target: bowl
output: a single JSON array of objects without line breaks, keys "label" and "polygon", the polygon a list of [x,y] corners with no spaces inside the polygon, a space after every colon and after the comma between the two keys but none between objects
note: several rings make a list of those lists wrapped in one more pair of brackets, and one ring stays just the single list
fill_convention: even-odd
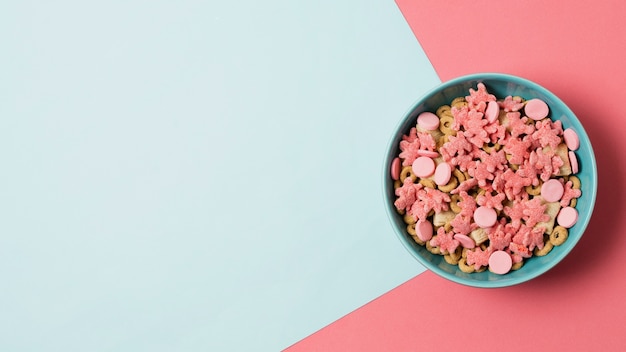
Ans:
[{"label": "bowl", "polygon": [[[463,285],[485,288],[505,287],[523,283],[539,276],[551,269],[566,257],[580,240],[591,218],[597,193],[597,171],[595,158],[589,138],[580,121],[565,103],[547,89],[529,80],[512,75],[497,73],[479,73],[459,77],[440,84],[415,102],[396,127],[388,144],[383,169],[383,182],[385,207],[392,226],[397,237],[412,256],[427,269],[444,278]],[[441,255],[433,254],[413,240],[407,231],[403,216],[398,213],[394,205],[396,198],[390,171],[392,160],[399,155],[399,143],[403,135],[408,133],[411,128],[415,126],[418,114],[426,111],[434,112],[442,105],[449,104],[454,98],[468,95],[469,89],[475,89],[480,81],[485,85],[488,92],[501,99],[507,96],[520,96],[526,100],[538,98],[547,103],[550,109],[549,117],[553,120],[561,120],[563,129],[572,128],[579,135],[580,147],[575,151],[579,164],[579,171],[576,175],[580,179],[582,195],[577,201],[578,220],[574,226],[570,228],[567,241],[559,246],[554,246],[551,252],[544,256],[533,256],[527,259],[522,267],[502,275],[486,270],[481,272],[467,273],[460,270],[458,266],[448,264]]]}]

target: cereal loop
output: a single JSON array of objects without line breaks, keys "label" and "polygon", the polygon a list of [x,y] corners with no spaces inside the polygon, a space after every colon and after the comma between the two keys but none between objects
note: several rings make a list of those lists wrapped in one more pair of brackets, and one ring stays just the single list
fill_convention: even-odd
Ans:
[{"label": "cereal loop", "polygon": [[454,108],[458,108],[459,109],[468,105],[464,97],[458,97],[454,99],[453,100],[450,105]]},{"label": "cereal loop", "polygon": [[[425,244],[426,249],[433,254],[441,254],[441,249],[440,251],[439,247],[433,247],[430,243],[430,241],[426,241]],[[433,236],[434,239],[437,236]]]},{"label": "cereal loop", "polygon": [[572,181],[572,188],[575,189],[580,189],[581,187],[581,183],[580,179],[576,176],[572,175],[569,176],[569,181]]},{"label": "cereal loop", "polygon": [[456,131],[452,128],[454,125],[454,118],[451,116],[443,116],[440,120],[440,124],[439,128],[441,132],[445,135],[449,136],[452,135],[452,136],[456,135]]},{"label": "cereal loop", "polygon": [[475,270],[473,265],[467,265],[466,258],[467,257],[464,257],[459,260],[458,265],[460,270],[465,273],[473,273]]},{"label": "cereal loop", "polygon": [[449,198],[451,199],[450,204],[450,209],[455,213],[460,213],[462,209],[461,208],[458,204],[459,201],[461,201],[461,198],[459,194],[457,193],[458,194],[454,194]]},{"label": "cereal loop", "polygon": [[518,262],[513,264],[511,268],[511,270],[518,270],[524,265],[524,261],[520,261]]},{"label": "cereal loop", "polygon": [[452,254],[447,254],[445,255],[444,256],[444,260],[449,264],[453,265],[457,265],[458,263],[458,259],[456,260],[450,255]]},{"label": "cereal loop", "polygon": [[400,188],[402,186],[402,182],[399,180],[395,180],[394,183],[394,189]]},{"label": "cereal loop", "polygon": [[550,241],[553,245],[557,246],[561,245],[567,240],[568,236],[568,230],[565,228],[561,226],[555,226],[550,236]]},{"label": "cereal loop", "polygon": [[408,213],[406,214],[405,214],[403,218],[405,223],[410,224],[408,225],[415,224],[417,222],[416,218],[412,215]]},{"label": "cereal loop", "polygon": [[536,196],[540,195],[541,193],[541,188],[542,184],[540,181],[539,184],[536,186],[534,186],[530,185],[525,187],[526,192],[531,195]]},{"label": "cereal loop", "polygon": [[415,182],[417,180],[417,176],[413,173],[412,166],[406,166],[401,170],[400,177],[400,181],[403,183],[406,178],[409,177]]},{"label": "cereal loop", "polygon": [[421,180],[420,178],[419,184],[423,185],[425,187],[432,188],[430,189],[435,189],[437,186],[433,180],[426,178],[422,178]]},{"label": "cereal loop", "polygon": [[467,180],[467,179],[464,173],[459,170],[458,168],[454,168],[452,172],[453,176],[457,178],[458,182],[461,183]]},{"label": "cereal loop", "polygon": [[450,177],[450,179],[448,183],[444,185],[438,187],[440,191],[449,193],[457,187],[459,183],[456,177]]},{"label": "cereal loop", "polygon": [[452,116],[451,109],[452,108],[448,105],[443,105],[437,109],[436,114],[439,118],[441,118],[445,116]]},{"label": "cereal loop", "polygon": [[544,236],[545,241],[544,246],[541,250],[537,246],[534,250],[534,255],[539,256],[544,256],[548,254],[553,248],[554,246],[550,240],[548,235]]}]

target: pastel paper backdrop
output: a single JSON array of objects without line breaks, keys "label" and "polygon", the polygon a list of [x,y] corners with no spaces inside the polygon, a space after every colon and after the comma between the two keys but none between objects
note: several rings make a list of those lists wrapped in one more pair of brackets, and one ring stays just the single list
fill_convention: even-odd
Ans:
[{"label": "pastel paper backdrop", "polygon": [[385,147],[394,126],[414,99],[439,81],[394,3],[386,0],[337,2],[249,1],[4,1],[0,9],[0,254],[0,351],[275,351],[283,349],[423,271],[394,238],[382,206],[381,171]]},{"label": "pastel paper backdrop", "polygon": [[624,335],[626,323],[626,283],[623,272],[623,255],[626,250],[625,189],[626,122],[620,100],[626,94],[624,57],[626,53],[626,28],[623,24],[626,4],[620,1],[589,2],[577,1],[562,3],[535,0],[519,1],[451,1],[397,0],[398,5],[442,81],[473,72],[502,72],[521,76],[537,82],[552,91],[569,105],[587,130],[596,154],[599,177],[597,204],[588,230],[571,254],[555,268],[531,282],[504,289],[485,290],[456,285],[426,272],[291,347],[286,351],[411,351],[420,350],[525,351],[529,350],[626,351]]}]

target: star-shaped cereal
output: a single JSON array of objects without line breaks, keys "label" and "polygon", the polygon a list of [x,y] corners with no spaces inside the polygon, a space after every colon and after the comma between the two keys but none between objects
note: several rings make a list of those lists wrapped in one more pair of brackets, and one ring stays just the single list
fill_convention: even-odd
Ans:
[{"label": "star-shaped cereal", "polygon": [[448,253],[452,253],[456,250],[460,243],[458,240],[454,239],[455,233],[451,231],[447,233],[444,228],[440,227],[437,232],[437,235],[430,240],[430,245],[434,247],[439,247],[443,251]]}]

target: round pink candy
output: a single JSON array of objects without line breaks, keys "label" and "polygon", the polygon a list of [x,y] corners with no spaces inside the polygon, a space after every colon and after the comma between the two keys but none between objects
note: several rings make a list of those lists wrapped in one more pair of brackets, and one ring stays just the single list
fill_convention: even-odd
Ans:
[{"label": "round pink candy", "polygon": [[392,179],[395,181],[395,180],[399,180],[401,169],[401,163],[400,158],[397,157],[392,161],[391,166],[391,171],[390,169]]},{"label": "round pink candy", "polygon": [[475,247],[475,243],[473,239],[466,235],[460,234],[455,234],[454,237],[464,248],[466,248],[470,249]]},{"label": "round pink candy", "polygon": [[421,150],[421,149],[417,151],[417,155],[421,156],[425,156],[431,158],[435,158],[439,156],[439,153],[434,151],[425,150]]},{"label": "round pink candy", "polygon": [[579,172],[579,166],[577,158],[574,152],[570,151],[569,150],[568,155],[571,167],[572,173],[575,174]]},{"label": "round pink candy", "polygon": [[576,209],[572,207],[563,207],[559,212],[556,219],[558,224],[566,228],[570,228],[577,222],[578,218],[578,213]]},{"label": "round pink candy", "polygon": [[428,241],[432,238],[433,234],[433,225],[427,220],[418,220],[415,226],[415,228],[416,234],[419,239],[423,241]]},{"label": "round pink candy", "polygon": [[548,116],[549,108],[547,104],[543,101],[539,99],[535,98],[527,101],[524,107],[524,111],[526,116],[534,120],[540,120]]},{"label": "round pink candy", "polygon": [[510,255],[506,252],[501,250],[499,250],[492,253],[489,258],[489,267],[490,271],[496,274],[505,274],[511,270],[512,266],[512,259]]},{"label": "round pink candy", "polygon": [[487,105],[487,107],[485,113],[485,117],[488,121],[490,123],[494,123],[498,118],[500,110],[498,103],[495,101],[490,101]]},{"label": "round pink candy", "polygon": [[550,179],[544,183],[541,188],[541,197],[547,202],[555,202],[560,200],[563,195],[564,191],[564,186],[558,180],[554,179]]},{"label": "round pink candy", "polygon": [[484,206],[479,206],[474,212],[473,217],[476,224],[482,228],[487,228],[492,227],[496,223],[497,219],[497,214],[495,210]]},{"label": "round pink candy", "polygon": [[452,170],[451,166],[447,163],[446,162],[442,162],[436,167],[433,178],[435,183],[440,186],[446,185],[450,180],[451,178]]},{"label": "round pink candy", "polygon": [[578,149],[580,144],[579,138],[576,132],[571,128],[568,128],[563,131],[563,138],[565,142],[565,143],[570,150],[574,151]]},{"label": "round pink candy", "polygon": [[417,125],[421,128],[425,130],[429,130],[430,131],[438,129],[439,127],[440,122],[438,116],[433,113],[429,112],[424,112],[419,115],[418,116],[417,121]]},{"label": "round pink candy", "polygon": [[421,156],[414,161],[412,165],[412,169],[415,175],[421,178],[430,177],[434,172],[435,168],[435,164],[432,158]]}]

